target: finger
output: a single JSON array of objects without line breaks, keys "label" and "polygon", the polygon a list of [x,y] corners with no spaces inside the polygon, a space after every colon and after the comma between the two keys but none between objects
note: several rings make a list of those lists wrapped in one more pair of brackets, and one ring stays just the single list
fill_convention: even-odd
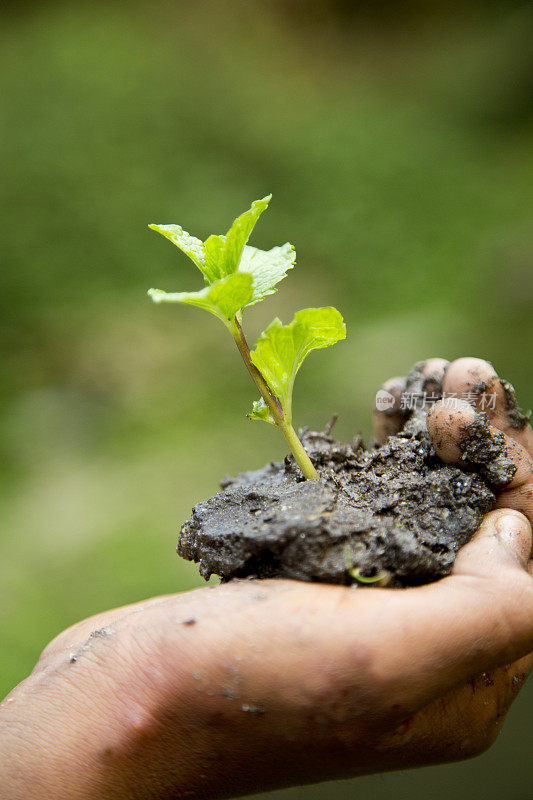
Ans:
[{"label": "finger", "polygon": [[515,439],[488,423],[484,414],[476,414],[474,410],[466,401],[448,398],[434,404],[427,416],[427,428],[438,456],[445,462],[481,472],[491,484],[499,488],[497,503],[498,507],[507,507],[520,511],[526,515],[533,524],[533,460],[524,446]]},{"label": "finger", "polygon": [[522,412],[517,403],[513,386],[498,376],[492,364],[479,358],[468,357],[457,359],[447,367],[442,386],[444,394],[450,396],[454,395],[469,402],[478,411],[486,411],[492,424],[520,443],[528,449],[529,454],[533,456],[533,431],[527,421],[527,417]]},{"label": "finger", "polygon": [[[531,525],[524,515],[512,509],[502,509],[491,512],[487,515],[472,540],[459,551],[455,560],[452,575],[480,578],[495,578],[495,568],[500,572],[509,569],[514,572],[517,567],[529,576],[532,541],[531,542]],[[533,628],[533,617],[530,622]]]},{"label": "finger", "polygon": [[401,408],[402,397],[405,387],[405,378],[401,377],[394,377],[385,382],[376,394],[373,415],[373,420],[374,438],[378,444],[383,444],[389,436],[394,435],[400,431],[406,419],[406,412]]},{"label": "finger", "polygon": [[446,359],[440,358],[431,358],[418,363],[413,367],[406,380],[407,387],[407,391],[419,392],[429,394],[440,394],[442,389],[442,382],[449,363]]},{"label": "finger", "polygon": [[442,380],[447,366],[449,362],[441,358],[430,358],[414,366],[408,377],[394,377],[384,383],[376,395],[373,417],[374,437],[378,444],[383,444],[390,435],[394,435],[401,430],[409,414],[407,409],[402,408],[402,396],[406,390],[413,392],[418,391],[423,391],[429,394],[440,394]]}]

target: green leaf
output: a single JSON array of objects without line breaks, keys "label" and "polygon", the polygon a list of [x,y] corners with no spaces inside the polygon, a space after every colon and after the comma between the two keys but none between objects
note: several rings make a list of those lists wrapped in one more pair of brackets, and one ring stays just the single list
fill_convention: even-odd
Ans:
[{"label": "green leaf", "polygon": [[204,252],[205,260],[204,269],[206,277],[210,281],[216,280],[236,272],[239,267],[243,250],[260,215],[268,206],[271,196],[270,194],[264,198],[253,202],[250,208],[235,220],[226,235],[211,235],[204,244]]},{"label": "green leaf", "polygon": [[238,271],[250,273],[253,277],[254,283],[254,291],[252,299],[247,305],[251,305],[261,301],[268,295],[275,293],[275,287],[286,275],[287,271],[294,266],[296,255],[294,248],[291,244],[287,243],[281,246],[275,247],[267,251],[257,249],[250,246],[245,245]]},{"label": "green leaf", "polygon": [[289,325],[283,326],[280,320],[276,318],[260,336],[255,350],[251,352],[251,360],[263,376],[272,392],[280,401],[287,419],[291,420],[292,394],[295,376],[304,360],[311,351],[324,348],[346,338],[346,329],[342,316],[338,310],[332,307],[304,309],[296,313],[294,319]]},{"label": "green leaf", "polygon": [[253,294],[252,276],[244,273],[235,273],[235,274],[227,276],[196,292],[169,293],[156,289],[151,289],[147,292],[155,303],[181,303],[193,305],[202,308],[220,319],[226,324],[232,320],[239,309],[246,305]]},{"label": "green leaf", "polygon": [[166,225],[150,224],[149,228],[159,233],[164,236],[189,257],[202,272],[205,276],[205,268],[204,264],[205,260],[203,242],[182,229],[180,225]]},{"label": "green leaf", "polygon": [[[201,271],[207,284],[212,285],[230,275],[240,273],[250,275],[253,280],[253,291],[238,310],[259,302],[276,291],[275,287],[286,275],[288,270],[294,266],[296,256],[293,246],[288,243],[265,251],[246,245],[251,233],[259,217],[268,206],[272,195],[268,195],[260,200],[254,201],[249,209],[236,219],[226,235],[211,235],[205,243],[185,231],[178,225],[159,225],[153,224],[149,227],[167,238],[190,258]],[[198,293],[179,293],[180,300],[158,300],[158,302],[193,302],[182,297],[196,297],[195,304],[205,308],[206,293],[201,291],[199,300]]]},{"label": "green leaf", "polygon": [[251,412],[247,414],[247,418],[251,420],[259,420],[267,422],[274,425],[276,424],[270,413],[268,407],[262,398],[253,402],[253,403]]}]

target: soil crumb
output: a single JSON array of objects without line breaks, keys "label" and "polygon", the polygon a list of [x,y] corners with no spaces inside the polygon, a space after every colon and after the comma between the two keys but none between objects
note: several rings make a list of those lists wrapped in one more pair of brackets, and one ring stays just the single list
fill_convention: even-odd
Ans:
[{"label": "soil crumb", "polygon": [[[504,438],[491,437],[486,414],[479,414],[465,432],[464,457],[474,471],[468,472],[439,461],[426,430],[427,403],[422,402],[406,416],[404,428],[381,446],[365,450],[360,438],[349,444],[337,442],[326,433],[303,431],[300,438],[319,474],[319,479],[305,481],[292,458],[222,480],[220,493],[194,507],[191,518],[182,526],[177,553],[199,564],[200,573],[207,579],[214,573],[223,579],[279,577],[342,584],[371,583],[373,577],[379,585],[404,586],[426,583],[449,574],[458,550],[470,540],[485,514],[495,506],[494,489],[511,481],[515,468],[506,455]],[[417,364],[406,382],[411,396],[424,396],[424,382]]]}]

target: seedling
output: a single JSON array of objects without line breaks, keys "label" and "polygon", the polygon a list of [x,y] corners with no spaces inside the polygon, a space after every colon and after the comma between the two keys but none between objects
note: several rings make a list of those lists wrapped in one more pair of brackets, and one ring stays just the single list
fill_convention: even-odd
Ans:
[{"label": "seedling", "polygon": [[150,225],[149,227],[166,237],[192,260],[204,277],[205,287],[195,292],[168,293],[158,289],[150,289],[148,293],[154,302],[183,303],[197,306],[217,317],[231,334],[261,397],[254,404],[248,418],[273,424],[279,428],[305,478],[317,478],[318,474],[292,425],[292,396],[295,377],[304,360],[311,351],[324,348],[346,338],[346,329],[341,314],[333,307],[309,308],[298,311],[290,324],[284,325],[276,317],[258,339],[255,349],[250,351],[243,329],[244,310],[277,291],[276,286],[294,265],[296,255],[293,246],[289,243],[264,251],[248,245],[248,240],[259,217],[268,206],[271,195],[252,203],[250,209],[237,217],[226,235],[212,235],[204,242],[190,235],[178,225]]}]

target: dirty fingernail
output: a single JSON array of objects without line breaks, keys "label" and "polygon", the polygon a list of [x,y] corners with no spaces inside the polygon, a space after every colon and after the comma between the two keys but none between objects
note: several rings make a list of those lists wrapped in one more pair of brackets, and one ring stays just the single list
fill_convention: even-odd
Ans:
[{"label": "dirty fingernail", "polygon": [[500,513],[495,522],[496,531],[501,542],[513,551],[526,568],[531,555],[531,528],[527,519],[519,512],[509,510]]}]

